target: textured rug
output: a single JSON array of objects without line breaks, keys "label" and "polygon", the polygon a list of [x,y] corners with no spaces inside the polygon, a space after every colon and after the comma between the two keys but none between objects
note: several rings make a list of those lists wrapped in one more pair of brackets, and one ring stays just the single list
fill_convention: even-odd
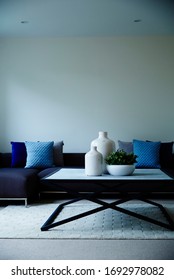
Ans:
[{"label": "textured rug", "polygon": [[[39,239],[111,239],[115,240],[120,239],[174,239],[174,232],[152,224],[110,209],[97,213],[51,229],[47,231],[41,231],[40,228],[45,222],[58,205],[54,203],[46,203],[42,204],[33,204],[26,208],[26,207],[19,205],[8,206],[0,209],[0,223],[1,227],[0,232],[0,238]],[[161,221],[166,222],[165,218],[158,208],[155,207],[148,204],[124,204],[124,208],[152,217]],[[65,207],[58,217],[57,221],[88,210],[98,207],[98,205],[89,203],[84,204],[72,204]],[[171,204],[164,204],[170,215],[174,218],[174,206]]]}]

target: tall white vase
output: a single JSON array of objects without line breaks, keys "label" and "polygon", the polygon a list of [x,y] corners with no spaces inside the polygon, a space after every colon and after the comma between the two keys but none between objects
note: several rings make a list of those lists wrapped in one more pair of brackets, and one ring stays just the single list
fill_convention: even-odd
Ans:
[{"label": "tall white vase", "polygon": [[116,146],[114,141],[108,138],[108,134],[107,132],[99,131],[99,135],[97,139],[96,139],[91,142],[91,146],[96,146],[98,151],[102,154],[103,158],[103,173],[108,173],[106,166],[105,160],[109,153],[110,153],[116,150]]},{"label": "tall white vase", "polygon": [[85,174],[88,176],[98,176],[102,175],[102,170],[103,172],[102,166],[103,168],[102,162],[103,164],[103,158],[101,153],[97,151],[97,147],[93,146],[91,146],[91,148],[89,152],[85,154]]}]

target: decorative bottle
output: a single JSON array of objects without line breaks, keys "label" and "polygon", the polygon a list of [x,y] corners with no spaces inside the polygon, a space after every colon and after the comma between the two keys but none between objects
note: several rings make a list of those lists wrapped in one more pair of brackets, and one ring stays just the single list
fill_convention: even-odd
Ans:
[{"label": "decorative bottle", "polygon": [[88,176],[98,176],[102,175],[103,167],[102,169],[103,158],[101,153],[97,151],[97,147],[92,145],[90,151],[85,154],[85,174]]},{"label": "decorative bottle", "polygon": [[106,165],[105,160],[109,153],[115,151],[116,147],[115,142],[112,140],[108,138],[108,136],[107,132],[99,131],[99,137],[91,142],[91,146],[95,146],[97,147],[97,151],[101,153],[103,157],[103,173],[108,173],[106,167]]}]

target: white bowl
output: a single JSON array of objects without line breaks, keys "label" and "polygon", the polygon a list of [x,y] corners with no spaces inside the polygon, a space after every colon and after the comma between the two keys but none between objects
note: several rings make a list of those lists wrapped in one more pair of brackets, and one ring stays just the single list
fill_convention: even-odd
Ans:
[{"label": "white bowl", "polygon": [[106,167],[108,172],[109,172],[110,175],[119,176],[125,176],[130,175],[134,172],[135,168],[135,166],[133,165],[107,165]]}]

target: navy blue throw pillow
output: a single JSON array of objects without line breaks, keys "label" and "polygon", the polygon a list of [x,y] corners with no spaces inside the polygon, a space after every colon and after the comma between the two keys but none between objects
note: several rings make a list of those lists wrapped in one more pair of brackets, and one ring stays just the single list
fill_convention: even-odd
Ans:
[{"label": "navy blue throw pillow", "polygon": [[12,159],[11,166],[14,167],[24,167],[26,164],[26,159],[27,155],[25,143],[23,142],[11,142],[12,148]]},{"label": "navy blue throw pillow", "polygon": [[169,168],[173,166],[173,142],[165,142],[167,143],[162,142],[161,144],[160,151],[160,163],[162,168]]}]

